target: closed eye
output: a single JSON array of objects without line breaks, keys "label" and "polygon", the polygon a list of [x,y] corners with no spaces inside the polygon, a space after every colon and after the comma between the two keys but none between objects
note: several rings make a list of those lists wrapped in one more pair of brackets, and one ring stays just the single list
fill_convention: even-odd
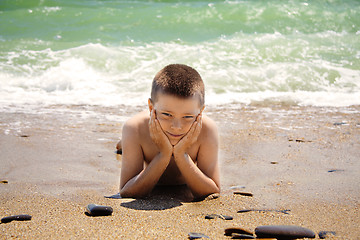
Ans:
[{"label": "closed eye", "polygon": [[173,116],[169,113],[164,112],[160,114],[164,115],[163,116],[169,117]]},{"label": "closed eye", "polygon": [[195,117],[190,115],[188,116],[184,116],[185,119],[193,119]]}]

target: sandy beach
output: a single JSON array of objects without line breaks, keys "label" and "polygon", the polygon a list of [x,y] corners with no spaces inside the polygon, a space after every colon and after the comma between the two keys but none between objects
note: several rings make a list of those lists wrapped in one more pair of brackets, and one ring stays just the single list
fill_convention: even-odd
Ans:
[{"label": "sandy beach", "polygon": [[[328,239],[360,239],[360,184],[360,106],[339,108],[331,107],[303,107],[272,103],[260,105],[231,105],[206,108],[206,113],[218,124],[220,139],[221,195],[217,199],[194,202],[182,201],[181,196],[174,194],[159,194],[146,199],[109,199],[103,197],[118,193],[121,162],[121,155],[115,154],[115,145],[120,138],[122,125],[129,117],[144,108],[140,107],[132,109],[128,107],[104,108],[85,106],[63,106],[41,107],[34,112],[23,108],[0,113],[0,182],[5,179],[8,183],[0,183],[0,218],[18,214],[28,214],[32,216],[31,221],[15,221],[0,225],[0,239],[187,239],[190,232],[203,233],[211,239],[231,239],[223,234],[228,227],[240,227],[253,232],[258,225],[295,225],[308,228],[317,233],[324,230],[335,231],[337,236]],[[91,203],[111,206],[114,210],[112,216],[90,217],[84,214],[86,206]],[[233,220],[205,219],[206,214],[221,214],[232,216]],[[292,210],[287,214],[275,211],[236,213],[243,209]],[[236,190],[253,193],[253,197],[232,194]]]}]

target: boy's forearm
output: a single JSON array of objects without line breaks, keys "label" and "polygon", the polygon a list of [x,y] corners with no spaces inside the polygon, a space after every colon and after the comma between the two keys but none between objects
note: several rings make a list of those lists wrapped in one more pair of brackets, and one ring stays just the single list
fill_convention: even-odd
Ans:
[{"label": "boy's forearm", "polygon": [[221,189],[217,185],[214,180],[204,174],[197,166],[192,160],[190,156],[186,153],[174,153],[174,157],[178,167],[182,174],[188,186],[192,192],[195,197],[203,197],[213,193],[219,193]]},{"label": "boy's forearm", "polygon": [[159,153],[150,163],[146,168],[127,182],[120,190],[120,195],[123,197],[132,197],[134,198],[143,197],[150,193],[157,183],[170,162],[171,154],[167,154]]}]

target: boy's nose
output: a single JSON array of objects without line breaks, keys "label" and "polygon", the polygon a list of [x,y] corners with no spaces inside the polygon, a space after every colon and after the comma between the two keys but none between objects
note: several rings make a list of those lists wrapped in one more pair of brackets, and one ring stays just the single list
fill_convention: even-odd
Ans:
[{"label": "boy's nose", "polygon": [[172,122],[171,128],[172,127],[174,129],[181,129],[181,121],[176,119],[175,118]]}]

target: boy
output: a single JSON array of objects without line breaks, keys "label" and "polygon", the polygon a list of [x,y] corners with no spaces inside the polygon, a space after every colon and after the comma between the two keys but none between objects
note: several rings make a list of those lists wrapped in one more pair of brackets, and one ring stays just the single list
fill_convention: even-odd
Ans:
[{"label": "boy", "polygon": [[189,66],[178,64],[173,64],[167,66],[157,73],[152,84],[151,97],[148,101],[149,112],[142,112],[127,121],[123,127],[121,144],[122,150],[122,161],[120,185],[120,196],[125,197],[130,197],[134,198],[143,197],[150,193],[156,185],[181,185],[186,184],[196,198],[203,197],[220,191],[218,157],[218,135],[215,123],[209,118],[202,114],[204,107],[204,84],[198,72]]}]

